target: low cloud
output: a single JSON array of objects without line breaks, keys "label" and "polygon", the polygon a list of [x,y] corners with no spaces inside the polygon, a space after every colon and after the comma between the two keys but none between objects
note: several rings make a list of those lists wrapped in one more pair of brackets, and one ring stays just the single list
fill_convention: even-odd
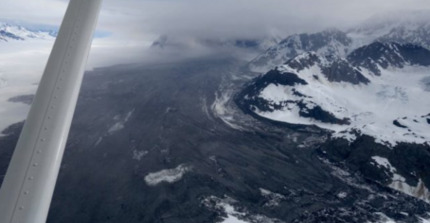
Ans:
[{"label": "low cloud", "polygon": [[[163,34],[174,36],[191,36],[199,38],[258,38],[270,35],[285,35],[293,33],[315,31],[330,27],[348,28],[374,15],[403,10],[430,10],[430,5],[427,0],[302,0],[298,1],[292,0],[186,0],[104,0],[103,6],[98,29],[112,33],[115,39],[128,39],[134,41],[151,41]],[[0,7],[0,19],[12,21],[53,25],[58,26],[65,11],[68,0],[2,0],[2,7]]]}]

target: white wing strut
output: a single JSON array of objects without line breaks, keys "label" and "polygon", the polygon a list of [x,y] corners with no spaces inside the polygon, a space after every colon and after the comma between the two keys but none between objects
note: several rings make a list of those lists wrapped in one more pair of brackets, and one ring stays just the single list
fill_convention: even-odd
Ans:
[{"label": "white wing strut", "polygon": [[102,0],[70,0],[70,2],[41,81],[34,101],[23,129],[0,191],[0,223],[42,223],[46,221],[65,147],[79,92],[88,55],[90,50],[93,36],[101,6]]}]

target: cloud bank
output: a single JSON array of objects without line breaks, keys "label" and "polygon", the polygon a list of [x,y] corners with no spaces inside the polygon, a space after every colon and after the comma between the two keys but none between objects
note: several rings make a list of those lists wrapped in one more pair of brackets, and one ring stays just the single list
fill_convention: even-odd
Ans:
[{"label": "cloud bank", "polygon": [[[150,41],[163,34],[175,36],[192,36],[202,38],[212,37],[219,38],[258,38],[263,36],[276,34],[285,35],[293,33],[315,31],[330,27],[336,27],[345,28],[356,24],[374,15],[401,10],[430,10],[430,5],[427,0],[299,0],[196,0],[105,0],[98,28],[111,33],[118,39],[128,39],[134,41]],[[65,11],[68,0],[3,0],[0,9],[0,20],[17,21],[24,23],[34,23],[47,25],[58,26]]]}]

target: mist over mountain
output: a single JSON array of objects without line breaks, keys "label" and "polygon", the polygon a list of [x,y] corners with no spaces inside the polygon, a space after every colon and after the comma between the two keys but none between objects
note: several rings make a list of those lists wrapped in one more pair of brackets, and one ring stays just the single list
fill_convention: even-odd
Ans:
[{"label": "mist over mountain", "polygon": [[275,45],[279,43],[280,37],[270,37],[259,39],[232,39],[228,40],[216,39],[201,39],[189,37],[190,38],[171,37],[166,35],[162,35],[156,40],[155,40],[151,46],[153,48],[161,48],[161,49],[170,47],[185,48],[191,48],[194,46],[198,46],[212,48],[230,48],[247,49],[252,50],[258,52],[262,52]]},{"label": "mist over mountain", "polygon": [[313,51],[322,54],[329,54],[333,56],[345,57],[349,53],[358,48],[369,44],[375,41],[384,42],[411,43],[429,49],[428,36],[430,32],[430,25],[428,13],[420,11],[421,12],[401,12],[390,14],[384,14],[372,17],[352,28],[341,30],[333,28],[323,30],[323,31],[311,34],[305,33],[297,35],[292,35],[284,39],[277,45],[270,48],[265,52],[250,62],[250,69],[257,72],[263,72],[282,64],[300,54],[309,51]]}]

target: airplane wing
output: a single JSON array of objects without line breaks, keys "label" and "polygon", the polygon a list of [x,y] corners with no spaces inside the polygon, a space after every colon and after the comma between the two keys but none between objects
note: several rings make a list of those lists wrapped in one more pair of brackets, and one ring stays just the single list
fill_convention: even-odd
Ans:
[{"label": "airplane wing", "polygon": [[91,45],[101,6],[102,0],[70,0],[66,13],[32,105],[0,191],[0,223],[42,223],[46,221],[65,147],[83,77],[84,70]]}]

